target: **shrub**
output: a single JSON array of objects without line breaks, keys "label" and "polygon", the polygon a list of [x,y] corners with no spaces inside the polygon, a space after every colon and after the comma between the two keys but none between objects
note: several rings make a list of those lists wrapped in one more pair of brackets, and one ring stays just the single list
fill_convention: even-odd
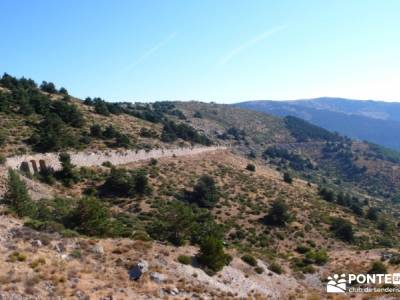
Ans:
[{"label": "shrub", "polygon": [[348,242],[352,242],[354,239],[354,233],[352,224],[348,221],[344,219],[340,218],[335,218],[332,220],[331,229],[332,230],[336,237],[344,241]]},{"label": "shrub", "polygon": [[203,240],[200,244],[200,251],[197,257],[198,261],[205,267],[207,271],[211,271],[210,273],[212,274],[221,270],[224,266],[229,264],[232,258],[224,252],[223,248],[223,244],[221,240],[213,236],[209,236]]},{"label": "shrub", "polygon": [[334,192],[325,188],[320,188],[319,190],[319,194],[321,197],[323,199],[329,202],[333,202],[335,200],[335,196]]},{"label": "shrub", "polygon": [[255,165],[253,164],[249,164],[246,166],[246,170],[254,172],[256,169]]},{"label": "shrub", "polygon": [[177,258],[178,262],[180,262],[182,264],[187,265],[191,264],[191,257],[184,255],[179,255],[178,260]]},{"label": "shrub", "polygon": [[277,274],[281,274],[283,273],[283,269],[282,268],[278,263],[274,262],[269,266],[269,270],[270,270],[275,273]]},{"label": "shrub", "polygon": [[109,161],[105,161],[107,162],[103,162],[102,165],[103,166],[108,168],[112,168],[113,166],[111,162]]},{"label": "shrub", "polygon": [[312,263],[316,264],[317,265],[322,265],[326,264],[329,258],[329,257],[326,251],[324,250],[319,250],[317,251],[309,251],[306,255],[306,259]]},{"label": "shrub", "polygon": [[40,84],[40,89],[43,91],[50,93],[57,93],[57,91],[54,84],[55,83],[43,81],[41,85]]},{"label": "shrub", "polygon": [[4,157],[1,153],[0,155],[0,165],[4,165],[6,161],[5,155]]},{"label": "shrub", "polygon": [[61,94],[68,95],[68,92],[66,88],[62,87],[59,89],[59,93]]},{"label": "shrub", "polygon": [[304,245],[299,245],[296,249],[297,252],[303,254],[308,253],[306,252],[310,251],[310,248]]},{"label": "shrub", "polygon": [[68,128],[59,116],[53,113],[47,115],[43,121],[39,124],[37,129],[37,133],[34,133],[30,139],[30,143],[34,145],[35,150],[43,152],[56,151],[63,150],[70,147],[75,148],[80,145],[76,137]]},{"label": "shrub", "polygon": [[286,226],[286,224],[290,221],[291,217],[291,216],[288,211],[288,206],[281,200],[278,200],[274,201],[268,213],[264,218],[264,223],[268,225],[280,226],[281,227]]},{"label": "shrub", "polygon": [[2,202],[8,205],[18,216],[22,217],[27,216],[31,217],[35,215],[36,211],[36,205],[29,196],[28,191],[24,182],[20,178],[16,171],[10,169],[8,173],[8,187],[6,193]]},{"label": "shrub", "polygon": [[110,112],[108,108],[107,103],[103,100],[99,98],[94,98],[93,101],[94,108],[96,113],[101,114],[99,115],[109,116],[110,114]]},{"label": "shrub", "polygon": [[75,105],[71,104],[61,101],[55,101],[53,104],[53,110],[65,123],[77,128],[82,126],[84,124],[84,120],[83,115]]},{"label": "shrub", "polygon": [[64,185],[68,187],[72,186],[73,183],[76,183],[80,181],[79,173],[75,168],[75,166],[71,163],[71,159],[69,154],[67,153],[60,153],[59,158],[62,168],[59,172],[56,173],[56,176],[62,181]]},{"label": "shrub", "polygon": [[253,256],[246,254],[241,257],[242,260],[251,266],[257,266],[257,261]]},{"label": "shrub", "polygon": [[204,135],[199,133],[192,127],[188,125],[183,123],[177,124],[172,121],[165,121],[161,137],[162,142],[172,142],[180,138],[184,140],[205,145],[210,145],[212,144],[211,140]]},{"label": "shrub", "polygon": [[103,138],[103,134],[101,126],[99,124],[95,124],[90,127],[90,134],[92,137],[99,138]]},{"label": "shrub", "polygon": [[218,201],[219,197],[219,191],[216,185],[214,180],[211,176],[207,175],[202,175],[199,179],[197,183],[194,187],[193,192],[187,193],[186,198],[189,202],[196,203],[200,207],[207,208],[211,208],[215,206]]},{"label": "shrub", "polygon": [[264,268],[263,268],[259,266],[255,267],[254,269],[257,274],[262,274],[264,272]]},{"label": "shrub", "polygon": [[377,221],[379,216],[379,210],[376,208],[372,207],[370,208],[369,208],[366,214],[366,218],[373,221]]},{"label": "shrub", "polygon": [[191,206],[181,201],[171,201],[171,202],[160,205],[153,218],[153,221],[148,224],[148,233],[155,239],[168,241],[173,244],[178,246],[183,245],[186,241],[190,241],[195,244],[199,244],[204,238],[211,235],[222,238],[223,234],[220,226],[216,224],[212,216],[208,210],[202,209],[195,206]]},{"label": "shrub", "polygon": [[137,195],[143,195],[151,190],[149,185],[146,171],[143,169],[132,171],[127,171],[123,169],[119,169],[112,167],[110,173],[105,182],[101,188],[101,193],[108,196],[131,197]]},{"label": "shrub", "polygon": [[290,174],[286,172],[285,172],[283,176],[284,183],[285,182],[289,184],[290,184],[294,181],[293,180]]},{"label": "shrub", "polygon": [[10,253],[9,260],[12,262],[17,262],[15,261],[22,262],[26,261],[27,257],[25,254],[24,254],[16,251],[11,254]]},{"label": "shrub", "polygon": [[72,214],[71,219],[71,224],[76,231],[86,235],[99,236],[104,236],[108,232],[109,224],[110,226],[108,212],[104,206],[97,198],[90,197],[80,199],[75,209]]},{"label": "shrub", "polygon": [[368,274],[385,274],[387,273],[387,269],[385,265],[380,261],[377,261],[373,262],[369,271],[368,270]]},{"label": "shrub", "polygon": [[194,119],[195,118],[202,118],[202,116],[201,112],[197,111],[193,114]]}]

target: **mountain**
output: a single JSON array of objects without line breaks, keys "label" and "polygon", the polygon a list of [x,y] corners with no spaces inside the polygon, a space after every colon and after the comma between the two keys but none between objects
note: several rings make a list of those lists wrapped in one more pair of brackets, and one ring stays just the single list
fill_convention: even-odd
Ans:
[{"label": "mountain", "polygon": [[226,105],[196,102],[111,103],[99,98],[77,99],[48,81],[38,85],[31,80],[5,74],[0,80],[0,256],[2,274],[0,278],[0,298],[11,299],[90,299],[163,299],[167,298],[242,299],[326,299],[326,279],[333,274],[346,272],[366,273],[378,265],[390,272],[396,272],[400,263],[398,221],[399,211],[400,157],[397,152],[339,135],[296,117],[281,117]]},{"label": "mountain", "polygon": [[369,101],[336,98],[315,98],[317,99],[286,101],[271,101],[267,100],[240,102],[235,106],[268,113],[279,116],[286,116],[291,115],[299,117],[324,128],[354,138],[367,141],[385,146],[394,149],[400,149],[400,104],[378,101],[367,100]]}]

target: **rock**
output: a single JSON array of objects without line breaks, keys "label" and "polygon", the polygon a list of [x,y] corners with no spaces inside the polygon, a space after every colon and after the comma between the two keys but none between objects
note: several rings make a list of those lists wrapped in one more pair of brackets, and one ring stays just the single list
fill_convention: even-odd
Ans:
[{"label": "rock", "polygon": [[136,265],[141,269],[142,273],[144,273],[148,272],[149,265],[147,261],[146,260],[142,260]]},{"label": "rock", "polygon": [[100,245],[97,244],[95,245],[91,248],[91,252],[98,254],[104,254],[104,248]]},{"label": "rock", "polygon": [[61,243],[56,244],[54,247],[54,248],[57,252],[61,253],[65,252],[66,248],[64,244],[60,242]]},{"label": "rock", "polygon": [[141,270],[138,266],[137,264],[135,265],[130,269],[128,273],[129,273],[129,276],[131,280],[135,280],[135,281],[139,280],[142,275],[143,274]]},{"label": "rock", "polygon": [[37,247],[39,248],[43,246],[42,242],[40,241],[42,240],[35,240],[33,241],[32,242],[32,246]]},{"label": "rock", "polygon": [[87,294],[80,290],[77,290],[75,293],[76,298],[78,298],[78,300],[89,300],[90,298]]},{"label": "rock", "polygon": [[175,287],[174,287],[170,290],[170,294],[173,295],[178,295],[179,294],[179,290]]},{"label": "rock", "polygon": [[141,260],[141,261],[134,265],[129,271],[129,276],[131,280],[135,280],[135,281],[139,280],[142,275],[143,274],[147,272],[148,272],[148,262],[144,260]]},{"label": "rock", "polygon": [[167,280],[167,276],[163,274],[157,272],[153,272],[151,273],[150,274],[150,279],[155,282],[159,284],[165,283],[164,282]]}]

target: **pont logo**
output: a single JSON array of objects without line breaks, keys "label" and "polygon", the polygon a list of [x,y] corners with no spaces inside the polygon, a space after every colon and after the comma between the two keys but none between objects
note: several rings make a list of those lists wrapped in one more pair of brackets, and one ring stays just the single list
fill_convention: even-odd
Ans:
[{"label": "pont logo", "polygon": [[335,273],[333,277],[331,276],[328,277],[327,288],[326,286],[327,293],[345,293],[346,291],[346,284],[347,286],[346,275],[344,274],[339,275]]}]

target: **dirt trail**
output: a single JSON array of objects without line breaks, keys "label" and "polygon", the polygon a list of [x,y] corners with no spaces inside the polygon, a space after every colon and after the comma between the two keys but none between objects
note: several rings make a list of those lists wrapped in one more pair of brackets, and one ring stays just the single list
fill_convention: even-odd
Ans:
[{"label": "dirt trail", "polygon": [[[106,162],[110,162],[115,165],[119,165],[153,158],[157,158],[177,156],[195,155],[201,153],[219,150],[225,150],[227,147],[217,146],[210,147],[192,147],[167,149],[139,150],[129,150],[123,151],[117,150],[88,152],[69,152],[73,164],[79,167],[83,167],[98,166]],[[46,153],[44,154],[22,155],[7,158],[5,165],[6,167],[14,169],[20,169],[22,163],[28,163],[31,171],[33,171],[35,167],[40,168],[44,161],[46,166],[58,171],[61,167],[58,153]]]}]

